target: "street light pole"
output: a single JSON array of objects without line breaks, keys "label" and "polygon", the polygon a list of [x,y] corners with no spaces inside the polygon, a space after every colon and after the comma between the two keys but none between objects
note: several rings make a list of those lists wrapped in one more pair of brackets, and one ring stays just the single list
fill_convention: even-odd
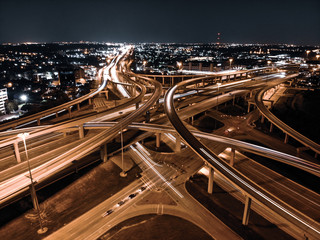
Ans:
[{"label": "street light pole", "polygon": [[[123,138],[122,123],[122,117],[121,118],[120,121],[121,130],[120,134],[121,140],[121,154],[122,166],[122,170],[120,174],[121,177],[126,177],[127,175],[127,174],[124,170],[124,159],[123,144]],[[121,114],[124,112],[119,112],[120,116],[121,116],[123,115]]]},{"label": "street light pole", "polygon": [[230,69],[231,71],[231,66],[233,59],[231,57],[229,60],[230,65]]},{"label": "street light pole", "polygon": [[38,201],[36,193],[32,176],[30,164],[28,154],[26,142],[26,136],[30,135],[28,134],[30,133],[22,133],[17,136],[23,140],[25,150],[26,158],[28,166],[29,175],[31,182],[30,189],[32,201],[35,209],[36,209],[40,225],[40,229],[37,230],[37,233],[40,234],[46,233],[48,229],[47,227],[43,227],[40,211],[40,207]]}]

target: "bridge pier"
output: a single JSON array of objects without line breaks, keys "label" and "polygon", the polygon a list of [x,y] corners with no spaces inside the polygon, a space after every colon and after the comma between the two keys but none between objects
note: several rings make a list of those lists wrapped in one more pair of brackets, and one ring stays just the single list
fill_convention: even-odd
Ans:
[{"label": "bridge pier", "polygon": [[89,105],[92,105],[92,98],[89,98],[88,101],[89,101]]},{"label": "bridge pier", "polygon": [[80,104],[78,102],[77,106],[77,110],[80,111],[81,107],[80,109]]},{"label": "bridge pier", "polygon": [[234,165],[235,155],[235,149],[233,148],[232,147],[231,151],[230,164],[229,162],[230,166],[232,166]]},{"label": "bridge pier", "polygon": [[286,132],[284,142],[285,143],[287,144],[289,139],[289,136]]},{"label": "bridge pier", "polygon": [[80,124],[79,127],[79,137],[80,139],[84,138],[84,131],[83,124]]},{"label": "bridge pier", "polygon": [[213,63],[210,63],[210,67],[209,71],[212,72],[213,72]]},{"label": "bridge pier", "polygon": [[71,112],[71,108],[69,106],[68,109],[69,118],[72,118]]},{"label": "bridge pier", "polygon": [[214,169],[211,167],[209,167],[209,171],[208,184],[208,190],[207,190],[209,194],[212,194],[213,190],[214,173]]},{"label": "bridge pier", "polygon": [[176,137],[176,141],[175,152],[179,153],[181,150],[181,138],[179,134],[175,134],[177,135],[174,137]]},{"label": "bridge pier", "polygon": [[21,158],[19,150],[18,141],[17,141],[13,143],[15,155],[17,162],[20,163],[21,162]]},{"label": "bridge pier", "polygon": [[302,147],[300,147],[296,148],[297,153],[297,157],[300,157],[301,153],[302,152],[306,150],[309,150],[311,148],[304,146]]},{"label": "bridge pier", "polygon": [[105,144],[101,146],[100,150],[100,154],[101,158],[105,164],[106,161],[107,163],[108,158],[107,151],[107,143],[105,143]]},{"label": "bridge pier", "polygon": [[109,93],[108,88],[105,92],[106,100],[109,100]]},{"label": "bridge pier", "polygon": [[58,118],[58,112],[55,113],[56,118]]},{"label": "bridge pier", "polygon": [[263,114],[261,117],[261,123],[264,123],[265,118]]},{"label": "bridge pier", "polygon": [[161,143],[161,133],[157,133],[155,134],[156,136],[156,148],[159,148]]},{"label": "bridge pier", "polygon": [[39,119],[38,117],[37,122],[38,127],[41,123],[40,122],[40,118]]},{"label": "bridge pier", "polygon": [[273,129],[273,123],[271,123],[269,131],[271,133]]},{"label": "bridge pier", "polygon": [[248,196],[246,196],[245,203],[244,211],[243,215],[242,224],[246,226],[247,224],[248,226],[250,212],[251,202],[252,201],[250,197]]}]

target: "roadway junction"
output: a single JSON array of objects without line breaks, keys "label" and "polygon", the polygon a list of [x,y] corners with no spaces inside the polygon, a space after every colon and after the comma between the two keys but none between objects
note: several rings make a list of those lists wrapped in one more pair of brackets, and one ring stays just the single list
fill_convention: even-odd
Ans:
[{"label": "roadway junction", "polygon": [[[259,180],[238,166],[243,152],[248,152],[301,169],[317,177],[320,175],[320,167],[316,159],[309,157],[298,149],[297,153],[264,147],[218,134],[206,133],[196,130],[192,125],[195,116],[202,114],[214,115],[219,118],[218,106],[241,98],[248,101],[248,118],[244,118],[241,126],[232,121],[224,124],[229,126],[227,132],[236,131],[242,128],[254,133],[254,121],[267,119],[271,124],[270,131],[274,125],[286,134],[283,144],[287,144],[289,136],[300,142],[304,149],[311,149],[317,155],[320,150],[319,145],[288,126],[275,117],[265,106],[267,102],[274,102],[266,98],[268,89],[275,89],[297,77],[297,74],[274,68],[265,68],[217,73],[203,76],[195,75],[178,75],[174,76],[156,75],[139,75],[131,72],[128,58],[133,50],[128,47],[121,50],[106,67],[100,69],[97,78],[97,87],[85,96],[45,111],[1,125],[0,141],[1,167],[0,184],[0,203],[3,207],[31,193],[35,209],[39,207],[37,202],[35,189],[43,183],[52,181],[74,169],[74,165],[93,152],[100,151],[103,163],[120,154],[122,158],[117,163],[121,169],[121,176],[125,177],[132,166],[122,159],[124,152],[142,171],[142,177],[94,208],[60,229],[47,235],[45,239],[96,239],[113,227],[127,219],[149,213],[174,215],[188,220],[201,228],[215,239],[241,239],[238,235],[226,226],[191,196],[184,187],[186,181],[200,170],[205,171],[208,178],[208,192],[212,193],[214,181],[228,188],[236,189],[239,193],[236,197],[244,203],[242,225],[248,225],[251,208],[296,238],[320,239],[320,200],[319,195],[294,183],[278,184],[271,178],[271,185],[259,184]],[[179,161],[169,164],[161,160],[163,156],[159,152],[150,150],[144,146],[144,140],[154,136],[157,150],[163,141],[171,148]],[[176,204],[173,206],[160,203],[136,205],[145,195],[154,191],[158,192],[165,191]],[[117,149],[109,149],[108,144],[121,135],[121,147]],[[140,133],[124,143],[123,138],[130,130]],[[189,151],[198,156],[192,159],[185,154]],[[251,165],[251,172],[257,171],[256,176],[263,173]],[[40,220],[39,233],[46,234]],[[110,94],[118,97],[111,100]],[[251,104],[255,108],[251,112]],[[83,165],[91,164],[85,161]]]}]

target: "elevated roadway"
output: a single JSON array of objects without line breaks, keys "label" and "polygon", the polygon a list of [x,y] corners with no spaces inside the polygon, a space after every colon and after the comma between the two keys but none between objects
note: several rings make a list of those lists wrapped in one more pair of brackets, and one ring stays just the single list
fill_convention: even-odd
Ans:
[{"label": "elevated roadway", "polygon": [[[318,154],[320,154],[320,145],[303,135],[286,124],[279,119],[266,108],[263,102],[263,97],[266,91],[272,87],[269,86],[258,91],[254,98],[256,106],[264,117],[266,118],[273,124],[286,134],[287,134],[305,146],[309,147],[311,149]],[[295,78],[298,75],[294,75]]]},{"label": "elevated roadway", "polygon": [[[193,84],[192,79],[178,84],[170,89],[166,94],[165,99],[165,110],[170,121],[181,137],[192,150],[210,166],[221,174],[226,177],[226,179],[239,188],[247,197],[247,204],[249,204],[252,199],[257,202],[258,202],[287,220],[307,233],[315,238],[320,238],[320,224],[280,200],[270,193],[266,191],[258,185],[247,178],[228,164],[223,161],[202,143],[190,132],[179,118],[174,106],[173,97],[176,91],[180,88],[182,88],[186,85]],[[290,75],[281,80],[284,81],[297,75]]]}]

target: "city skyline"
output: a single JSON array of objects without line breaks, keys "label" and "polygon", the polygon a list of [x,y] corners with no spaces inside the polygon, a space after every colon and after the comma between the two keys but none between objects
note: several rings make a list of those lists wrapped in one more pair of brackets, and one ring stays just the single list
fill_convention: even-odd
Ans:
[{"label": "city skyline", "polygon": [[217,32],[221,33],[220,42],[251,43],[265,43],[270,44],[283,43],[303,45],[320,45],[320,17],[317,13],[320,3],[314,0],[300,1],[277,1],[260,2],[248,1],[215,2],[204,0],[195,2],[189,1],[143,1],[96,1],[92,2],[84,1],[71,1],[65,2],[61,1],[47,2],[36,0],[26,2],[18,0],[10,1],[4,1],[0,3],[0,43],[14,42],[49,42],[72,41],[127,42],[133,43],[146,42],[217,42]]}]

